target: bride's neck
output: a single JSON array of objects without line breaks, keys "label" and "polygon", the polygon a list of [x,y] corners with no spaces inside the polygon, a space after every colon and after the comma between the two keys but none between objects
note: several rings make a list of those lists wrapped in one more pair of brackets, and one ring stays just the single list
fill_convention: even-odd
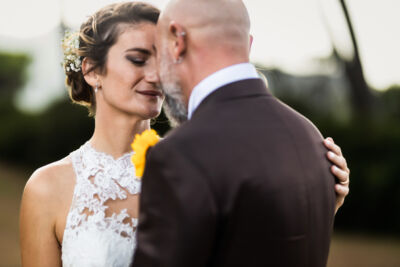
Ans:
[{"label": "bride's neck", "polygon": [[135,135],[139,134],[145,130],[150,128],[150,120],[144,120],[137,116],[129,116],[125,114],[110,114],[99,112],[101,113],[96,114],[94,134],[90,140],[91,145],[97,150],[108,154],[116,159],[131,151],[131,144]]}]

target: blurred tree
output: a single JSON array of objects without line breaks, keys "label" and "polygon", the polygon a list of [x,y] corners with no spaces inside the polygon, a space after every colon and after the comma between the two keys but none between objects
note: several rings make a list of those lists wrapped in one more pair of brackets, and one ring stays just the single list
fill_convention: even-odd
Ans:
[{"label": "blurred tree", "polygon": [[386,107],[383,109],[381,109],[387,113],[387,117],[389,117],[394,120],[400,120],[400,85],[396,85],[398,86],[393,86],[389,88],[387,90],[380,93],[381,99],[382,101],[381,106],[382,106]]},{"label": "blurred tree", "polygon": [[351,38],[354,54],[352,60],[347,60],[343,59],[345,63],[347,76],[349,81],[351,85],[352,100],[353,110],[356,116],[361,118],[369,115],[373,107],[373,96],[366,82],[364,75],[363,69],[360,58],[357,40],[352,23],[350,15],[345,0],[340,0],[340,3],[343,10],[348,28]]},{"label": "blurred tree", "polygon": [[25,54],[12,54],[8,53],[0,52],[0,94],[2,105],[6,101],[10,101],[13,97],[18,89],[23,85],[26,80],[26,68],[29,62],[30,62],[30,58]]},{"label": "blurred tree", "polygon": [[27,78],[26,71],[27,66],[31,59],[25,54],[16,54],[0,52],[0,130],[0,158],[3,160],[8,160],[9,154],[8,143],[20,139],[28,139],[31,135],[30,126],[33,122],[30,117],[22,114],[18,111],[14,105],[13,100],[17,92],[24,84]]}]

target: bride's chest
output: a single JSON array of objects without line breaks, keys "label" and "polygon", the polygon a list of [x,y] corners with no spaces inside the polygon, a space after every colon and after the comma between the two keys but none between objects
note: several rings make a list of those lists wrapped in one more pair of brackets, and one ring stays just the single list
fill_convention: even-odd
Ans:
[{"label": "bride's chest", "polygon": [[95,240],[104,247],[116,242],[120,243],[131,242],[136,228],[137,223],[139,200],[139,195],[141,184],[135,175],[135,169],[130,159],[131,153],[124,155],[116,160],[109,155],[96,151],[88,142],[79,149],[71,153],[70,157],[74,170],[74,178],[75,184],[70,192],[70,201],[68,209],[63,209],[62,215],[58,221],[58,236],[64,252],[64,246],[84,240],[89,244]]},{"label": "bride's chest", "polygon": [[[126,199],[116,199],[114,200],[110,199],[104,203],[102,209],[104,209],[104,221],[106,221],[114,215],[119,215],[123,210],[128,215],[123,221],[123,223],[127,224],[135,230],[135,228],[131,220],[132,219],[137,219],[139,215],[139,194],[131,195],[127,194]],[[60,245],[64,242],[63,241],[68,216],[71,211],[72,213],[71,207],[73,195],[73,187],[65,190],[65,195],[70,194],[70,197],[65,197],[65,201],[60,205],[60,210],[55,223],[55,233],[58,241]],[[80,214],[89,218],[95,215],[95,212],[88,207],[85,207]],[[93,200],[97,198],[97,196],[93,196]]]}]

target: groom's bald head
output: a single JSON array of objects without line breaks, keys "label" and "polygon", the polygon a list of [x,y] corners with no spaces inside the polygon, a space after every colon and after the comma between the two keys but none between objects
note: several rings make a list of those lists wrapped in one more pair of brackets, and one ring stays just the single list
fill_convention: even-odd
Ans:
[{"label": "groom's bald head", "polygon": [[218,70],[236,64],[248,62],[251,39],[250,34],[250,19],[246,8],[241,0],[171,0],[162,13],[158,22],[158,33],[156,37],[156,44],[158,51],[159,72],[162,85],[166,94],[166,102],[171,114],[176,114],[169,117],[184,118],[189,98],[194,87],[202,80]]},{"label": "groom's bald head", "polygon": [[[184,30],[188,32],[197,44],[208,45],[213,46],[222,44],[226,47],[242,47],[248,52],[249,39],[250,23],[249,15],[245,6],[241,0],[171,0],[162,14],[160,20],[161,27],[169,27],[172,21],[182,26]],[[168,28],[163,29],[168,31]]]}]

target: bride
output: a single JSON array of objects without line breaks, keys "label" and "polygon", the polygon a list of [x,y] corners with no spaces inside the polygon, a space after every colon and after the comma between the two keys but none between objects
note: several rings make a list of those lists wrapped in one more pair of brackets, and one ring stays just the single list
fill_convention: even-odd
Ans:
[{"label": "bride", "polygon": [[[127,2],[107,6],[97,12],[82,24],[78,38],[72,34],[64,42],[64,67],[72,101],[87,106],[95,121],[95,129],[92,137],[78,149],[63,159],[43,167],[34,172],[27,183],[23,194],[20,218],[20,226],[22,266],[129,266],[132,262],[135,245],[135,231],[137,224],[140,187],[140,181],[135,175],[135,169],[130,160],[132,154],[130,145],[135,135],[150,128],[150,119],[157,117],[160,113],[164,97],[159,85],[154,46],[155,27],[160,11],[151,5],[141,3]],[[348,170],[339,147],[331,141],[326,140],[326,145],[334,154],[328,158],[337,166],[332,168],[332,172],[342,181],[348,181]],[[337,208],[341,206],[344,199],[348,192],[348,185],[338,184],[335,189],[338,194]]]}]

